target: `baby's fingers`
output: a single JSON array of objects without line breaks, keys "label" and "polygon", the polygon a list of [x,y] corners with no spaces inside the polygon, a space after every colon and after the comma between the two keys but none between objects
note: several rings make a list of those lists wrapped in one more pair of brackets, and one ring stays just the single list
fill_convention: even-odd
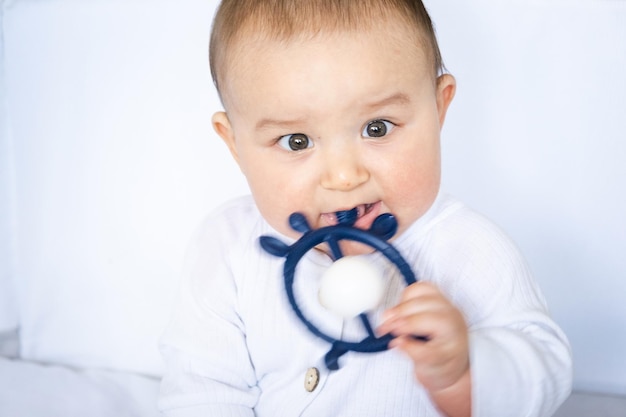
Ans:
[{"label": "baby's fingers", "polygon": [[396,337],[405,336],[417,341],[423,342],[435,338],[440,330],[446,325],[446,319],[442,313],[442,309],[420,311],[418,312],[414,311],[419,309],[414,309],[408,306],[407,310],[412,312],[407,315],[396,316],[383,323],[378,330],[381,334],[391,334]]},{"label": "baby's fingers", "polygon": [[383,324],[377,329],[381,334],[392,333],[397,336],[403,334],[412,334],[404,329],[408,326],[415,326],[416,331],[420,320],[415,320],[416,317],[428,318],[427,316],[434,313],[441,313],[449,307],[449,303],[433,285],[425,283],[418,283],[412,285],[405,290],[398,305],[386,311],[383,315]]},{"label": "baby's fingers", "polygon": [[418,283],[410,286],[405,290],[399,304],[385,312],[382,325],[377,329],[380,334],[391,334],[396,337],[403,336],[415,340],[415,335],[420,340],[454,341],[466,334],[467,330],[465,321],[461,313],[434,285],[426,283]]}]

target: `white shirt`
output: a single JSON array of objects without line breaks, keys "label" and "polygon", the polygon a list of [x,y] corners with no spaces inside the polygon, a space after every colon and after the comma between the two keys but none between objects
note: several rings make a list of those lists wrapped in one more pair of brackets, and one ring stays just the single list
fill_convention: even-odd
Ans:
[{"label": "white shirt", "polygon": [[[250,196],[227,203],[204,222],[190,245],[179,302],[173,318],[162,339],[161,349],[167,364],[159,405],[167,416],[257,416],[261,417],[330,416],[411,416],[428,417],[441,415],[414,377],[412,363],[401,352],[391,350],[370,354],[350,352],[340,358],[340,370],[327,371],[323,359],[331,345],[312,334],[296,316],[287,300],[282,273],[284,258],[272,256],[261,249],[257,238],[263,235],[273,235],[290,244],[294,241],[276,233],[262,218]],[[515,246],[496,226],[451,197],[441,194],[429,211],[393,242],[420,280],[434,282],[463,313],[469,328],[473,417],[550,416],[570,392],[572,376],[570,350],[565,336],[548,315],[544,300],[525,263]],[[331,263],[329,258],[317,251],[311,251],[298,263],[294,287],[299,306],[307,318],[325,333],[344,340],[359,341],[366,336],[359,320],[342,321],[319,305],[317,295],[320,276]],[[370,315],[375,327],[380,313],[395,303],[405,284],[393,265],[386,263],[384,274],[390,285],[383,305]],[[310,367],[319,370],[319,383],[312,393],[304,388],[305,377]],[[381,254],[367,255],[381,263],[386,261]]]}]

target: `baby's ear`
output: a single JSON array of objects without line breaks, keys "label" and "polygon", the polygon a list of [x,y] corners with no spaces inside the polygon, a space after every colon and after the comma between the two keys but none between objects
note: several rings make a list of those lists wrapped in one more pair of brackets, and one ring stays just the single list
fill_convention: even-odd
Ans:
[{"label": "baby's ear", "polygon": [[222,139],[228,147],[231,153],[235,160],[239,163],[239,158],[236,150],[234,133],[230,122],[227,113],[221,111],[215,113],[212,118],[212,124],[215,131]]},{"label": "baby's ear", "polygon": [[450,74],[443,74],[437,78],[437,86],[436,84],[437,92],[437,105],[440,123],[440,127],[444,127],[443,126],[448,108],[454,97],[456,90],[456,81],[454,77]]}]

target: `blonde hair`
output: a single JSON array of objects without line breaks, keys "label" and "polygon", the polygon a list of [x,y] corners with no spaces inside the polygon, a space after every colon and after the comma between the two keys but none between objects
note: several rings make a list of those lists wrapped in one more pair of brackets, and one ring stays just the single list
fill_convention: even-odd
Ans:
[{"label": "blonde hair", "polygon": [[426,55],[432,62],[433,73],[435,77],[445,71],[432,22],[421,0],[222,0],[214,18],[210,41],[209,54],[212,77],[219,94],[224,64],[228,61],[231,49],[243,34],[269,40],[288,40],[298,36],[314,36],[320,32],[355,31],[371,28],[393,19],[415,30],[419,44],[425,51]]}]

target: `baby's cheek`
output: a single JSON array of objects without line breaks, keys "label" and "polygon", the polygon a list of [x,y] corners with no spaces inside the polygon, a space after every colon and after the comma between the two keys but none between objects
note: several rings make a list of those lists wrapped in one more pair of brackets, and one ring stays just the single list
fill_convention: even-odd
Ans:
[{"label": "baby's cheek", "polygon": [[398,236],[418,219],[425,214],[432,205],[439,191],[439,182],[431,182],[421,183],[417,179],[412,181],[407,181],[406,184],[397,184],[401,187],[389,203],[389,211],[397,217],[398,221]]}]

